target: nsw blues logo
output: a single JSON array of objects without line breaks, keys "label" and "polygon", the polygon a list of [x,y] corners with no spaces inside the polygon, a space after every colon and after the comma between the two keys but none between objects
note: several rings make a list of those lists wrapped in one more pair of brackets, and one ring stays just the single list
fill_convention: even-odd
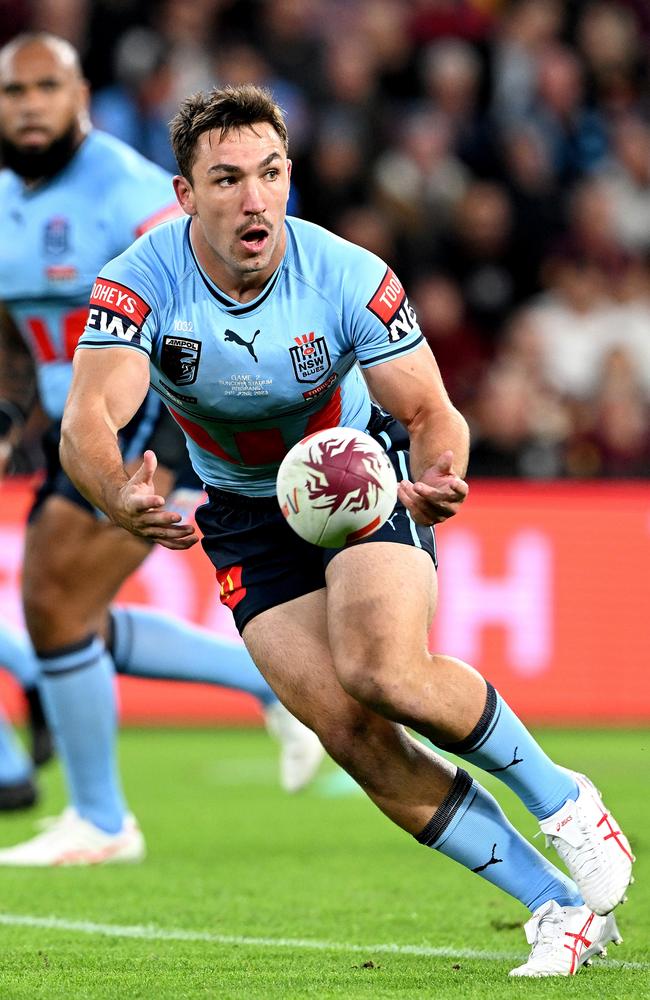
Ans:
[{"label": "nsw blues logo", "polygon": [[47,256],[58,256],[67,252],[70,248],[70,223],[65,217],[57,216],[50,219],[46,224],[44,231],[44,249]]},{"label": "nsw blues logo", "polygon": [[289,350],[296,379],[303,383],[316,383],[331,367],[331,361],[326,341],[324,336],[316,337],[314,331],[294,338],[296,346],[292,346]]},{"label": "nsw blues logo", "polygon": [[201,351],[201,342],[197,340],[174,336],[164,336],[162,345],[160,366],[164,375],[177,386],[190,385],[196,381]]}]

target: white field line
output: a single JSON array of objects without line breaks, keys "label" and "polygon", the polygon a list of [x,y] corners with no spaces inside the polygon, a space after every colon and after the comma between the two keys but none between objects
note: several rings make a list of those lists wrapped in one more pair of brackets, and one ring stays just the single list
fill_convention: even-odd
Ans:
[{"label": "white field line", "polygon": [[[525,959],[525,953],[488,951],[471,949],[388,943],[365,945],[309,939],[275,938],[218,934],[210,932],[158,927],[154,925],[118,925],[65,919],[52,916],[45,917],[4,913],[0,913],[0,925],[55,930],[112,937],[152,940],[186,941],[233,946],[250,946],[264,948],[283,948],[369,954],[388,954],[471,959],[486,961],[513,961]],[[597,963],[593,967],[610,967],[646,970],[650,968],[650,963],[603,960]]]}]

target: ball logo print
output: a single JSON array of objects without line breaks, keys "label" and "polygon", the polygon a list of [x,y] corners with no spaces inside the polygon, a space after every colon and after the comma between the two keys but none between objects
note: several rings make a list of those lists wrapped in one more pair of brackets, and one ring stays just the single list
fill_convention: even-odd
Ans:
[{"label": "ball logo print", "polygon": [[381,445],[365,433],[346,427],[336,427],[319,431],[299,441],[287,454],[281,463],[277,478],[277,494],[280,507],[290,526],[306,541],[324,547],[340,547],[368,536],[380,528],[392,513],[397,498],[397,481],[392,465]]}]

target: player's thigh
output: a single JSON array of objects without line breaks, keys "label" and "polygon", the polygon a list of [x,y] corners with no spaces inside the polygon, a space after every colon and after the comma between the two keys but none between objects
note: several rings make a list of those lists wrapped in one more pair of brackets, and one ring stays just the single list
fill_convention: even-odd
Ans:
[{"label": "player's thigh", "polygon": [[93,614],[108,605],[126,577],[138,567],[151,550],[151,545],[62,496],[51,496],[42,504],[37,517],[27,526],[23,570],[23,592],[27,613],[40,614],[49,602],[59,602],[71,613]]},{"label": "player's thigh", "polygon": [[437,591],[436,571],[430,555],[422,549],[407,545],[382,542],[373,544],[362,544],[344,549],[331,560],[326,570],[329,642],[338,675],[344,680],[358,672],[372,668],[375,672],[389,670],[392,678],[407,677],[412,658],[422,656],[427,647],[428,634],[435,610]]},{"label": "player's thigh", "polygon": [[344,691],[336,676],[329,646],[325,589],[321,589],[268,609],[252,618],[243,629],[242,637],[256,664],[285,706],[297,717],[327,740],[329,734],[344,727],[366,711]]}]

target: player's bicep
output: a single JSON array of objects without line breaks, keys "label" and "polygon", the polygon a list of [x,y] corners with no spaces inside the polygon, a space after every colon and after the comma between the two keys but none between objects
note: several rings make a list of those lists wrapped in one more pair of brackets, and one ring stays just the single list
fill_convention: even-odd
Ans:
[{"label": "player's bicep", "polygon": [[422,344],[408,354],[362,370],[371,394],[381,407],[390,413],[408,428],[424,413],[429,414],[441,410],[452,409],[452,405],[443,383],[437,363],[428,345]]},{"label": "player's bicep", "polygon": [[76,351],[73,363],[73,379],[66,407],[66,418],[68,422],[78,420],[88,422],[95,420],[103,421],[112,431],[117,432],[129,422],[142,404],[149,388],[149,360],[143,352],[124,347],[117,346],[103,349],[81,349]]}]

